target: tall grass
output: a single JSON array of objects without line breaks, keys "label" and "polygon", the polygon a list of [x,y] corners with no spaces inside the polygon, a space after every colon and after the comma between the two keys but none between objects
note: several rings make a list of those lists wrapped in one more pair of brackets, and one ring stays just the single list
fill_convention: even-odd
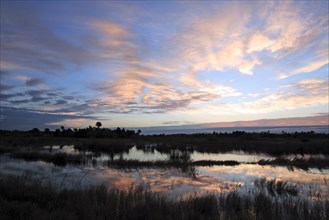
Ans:
[{"label": "tall grass", "polygon": [[179,150],[183,152],[192,152],[194,151],[211,153],[226,152],[236,150],[241,150],[247,152],[265,153],[276,156],[287,154],[324,154],[329,155],[329,149],[327,146],[329,138],[329,134],[302,133],[286,134],[254,133],[236,132],[229,134],[224,133],[204,134],[193,134],[189,135],[185,134],[169,135],[137,136],[133,138],[86,138],[52,137],[44,136],[46,137],[10,136],[6,136],[0,132],[0,154],[11,149],[7,147],[38,147],[48,145],[74,145],[81,150],[88,150],[96,152],[103,152],[114,153],[127,152],[131,146],[136,145],[138,149],[150,149],[148,148],[156,149],[162,153],[168,153],[173,150]]},{"label": "tall grass", "polygon": [[284,166],[287,166],[299,168],[304,170],[308,170],[309,168],[313,168],[324,169],[329,168],[329,157],[321,158],[317,158],[313,157],[309,158],[294,158],[292,160],[280,157],[272,160],[263,160],[263,159],[257,162],[257,164],[262,165]]},{"label": "tall grass", "polygon": [[300,193],[301,189],[299,185],[297,184],[292,184],[287,182],[289,181],[283,181],[274,179],[268,180],[265,178],[261,178],[256,180],[255,179],[254,185],[259,188],[263,190],[265,190],[272,196],[279,196],[283,195],[288,196],[286,195],[296,196]]},{"label": "tall grass", "polygon": [[43,184],[38,180],[20,176],[0,176],[0,219],[108,219],[187,219],[225,219],[229,220],[252,219],[266,219],[270,220],[279,219],[289,220],[295,219],[306,220],[324,220],[329,218],[329,200],[310,200],[303,197],[293,196],[272,196],[261,190],[252,190],[246,193],[232,192],[217,195],[208,194],[200,197],[192,196],[186,199],[170,199],[161,194],[155,193],[145,190],[138,186],[133,186],[127,191],[123,191],[116,188],[108,188],[104,186],[91,186],[86,188],[72,189],[57,189],[49,184]]}]

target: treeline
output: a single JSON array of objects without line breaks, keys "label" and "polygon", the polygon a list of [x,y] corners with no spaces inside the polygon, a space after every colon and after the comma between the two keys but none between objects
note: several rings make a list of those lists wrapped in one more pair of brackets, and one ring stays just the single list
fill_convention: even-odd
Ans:
[{"label": "treeline", "polygon": [[34,128],[30,130],[26,131],[13,130],[13,131],[4,130],[0,130],[0,136],[24,136],[41,137],[39,136],[48,137],[66,137],[89,138],[125,138],[139,136],[141,132],[140,130],[136,131],[118,127],[115,129],[103,128],[88,126],[90,127],[80,129],[74,128],[75,129],[67,128],[67,130],[64,126],[60,126],[62,127],[53,131],[47,128],[42,131],[37,128]]},{"label": "treeline", "polygon": [[255,140],[261,138],[286,138],[284,139],[291,138],[295,139],[298,138],[305,138],[303,139],[306,143],[308,140],[308,138],[329,138],[329,133],[317,133],[313,131],[287,132],[283,131],[280,133],[271,133],[270,131],[262,132],[248,132],[244,131],[222,132],[215,132],[215,131],[211,133],[204,132],[206,133],[197,133],[187,134],[183,133],[173,134],[160,134],[148,135],[150,136],[159,138],[167,136],[173,137],[175,138],[180,137],[184,138],[185,137],[206,138],[209,140],[217,140],[217,138],[237,138],[247,140]]}]

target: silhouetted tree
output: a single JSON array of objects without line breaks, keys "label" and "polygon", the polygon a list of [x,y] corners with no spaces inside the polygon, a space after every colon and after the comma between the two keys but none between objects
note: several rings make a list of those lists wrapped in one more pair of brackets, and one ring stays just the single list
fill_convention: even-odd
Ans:
[{"label": "silhouetted tree", "polygon": [[102,123],[100,122],[96,122],[96,127],[99,129],[102,125]]},{"label": "silhouetted tree", "polygon": [[54,136],[60,136],[61,131],[59,130],[61,129],[56,129],[54,133]]}]

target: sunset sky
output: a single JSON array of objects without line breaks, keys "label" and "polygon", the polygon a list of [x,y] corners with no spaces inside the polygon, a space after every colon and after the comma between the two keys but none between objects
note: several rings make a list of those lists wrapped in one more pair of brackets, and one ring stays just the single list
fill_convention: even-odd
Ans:
[{"label": "sunset sky", "polygon": [[328,1],[208,1],[134,1],[128,2],[112,1],[1,1],[1,108],[0,117],[1,129],[57,128],[62,125],[66,127],[85,127],[101,120],[104,127],[133,127],[175,125],[300,117],[321,116],[328,117],[328,21]]}]

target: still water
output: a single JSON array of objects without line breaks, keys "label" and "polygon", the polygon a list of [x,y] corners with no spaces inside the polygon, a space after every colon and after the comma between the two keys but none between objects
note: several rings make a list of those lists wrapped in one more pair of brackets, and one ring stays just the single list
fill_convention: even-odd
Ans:
[{"label": "still water", "polygon": [[[194,167],[198,178],[192,178],[180,170],[175,168],[164,169],[150,168],[121,170],[108,167],[102,164],[111,157],[106,154],[93,154],[90,152],[83,152],[91,155],[97,161],[96,165],[90,163],[86,165],[68,165],[63,167],[56,166],[52,164],[40,161],[32,162],[11,158],[7,155],[0,155],[0,174],[5,174],[26,175],[40,178],[45,182],[49,181],[54,184],[59,188],[64,187],[75,188],[89,185],[104,184],[110,187],[116,186],[122,189],[128,189],[134,185],[138,185],[156,192],[164,192],[169,196],[175,197],[187,196],[191,194],[206,193],[212,193],[230,191],[242,188],[247,189],[252,186],[255,180],[261,178],[274,179],[286,181],[299,185],[305,194],[310,190],[319,192],[324,196],[328,196],[329,186],[329,169],[320,170],[316,169],[303,170],[297,169],[290,169],[283,167],[262,166],[253,164],[242,164],[234,166],[226,166]],[[198,152],[194,152],[189,155],[189,160],[235,160],[241,162],[253,162],[262,159],[272,159],[269,155],[246,154],[242,152],[235,152],[216,154],[203,154]],[[161,153],[155,150],[152,152],[145,152],[134,147],[127,153],[115,154],[113,159],[142,160],[146,161],[169,160],[171,155]],[[63,152],[71,154],[79,154],[80,152],[74,149],[74,146],[46,146],[40,151],[51,153]]]},{"label": "still water", "polygon": [[[93,155],[94,159],[98,160],[99,162],[104,161],[111,159],[115,160],[120,159],[128,160],[151,161],[164,161],[172,159],[172,155],[179,156],[183,156],[181,151],[172,151],[168,154],[169,153],[161,153],[155,149],[151,151],[147,151],[138,149],[135,146],[131,148],[130,147],[129,152],[125,152],[118,154],[111,155],[104,153],[97,153],[97,154],[87,151],[83,153]],[[262,159],[268,160],[269,159],[273,159],[275,158],[265,154],[254,154],[246,153],[242,151],[233,151],[229,153],[202,153],[195,151],[191,153],[185,153],[184,156],[187,159],[194,161],[205,160],[210,160],[221,161],[234,160],[238,162],[256,162]],[[57,153],[78,154],[82,151],[75,150],[73,145],[66,145],[62,146],[45,146],[41,152]]]}]

